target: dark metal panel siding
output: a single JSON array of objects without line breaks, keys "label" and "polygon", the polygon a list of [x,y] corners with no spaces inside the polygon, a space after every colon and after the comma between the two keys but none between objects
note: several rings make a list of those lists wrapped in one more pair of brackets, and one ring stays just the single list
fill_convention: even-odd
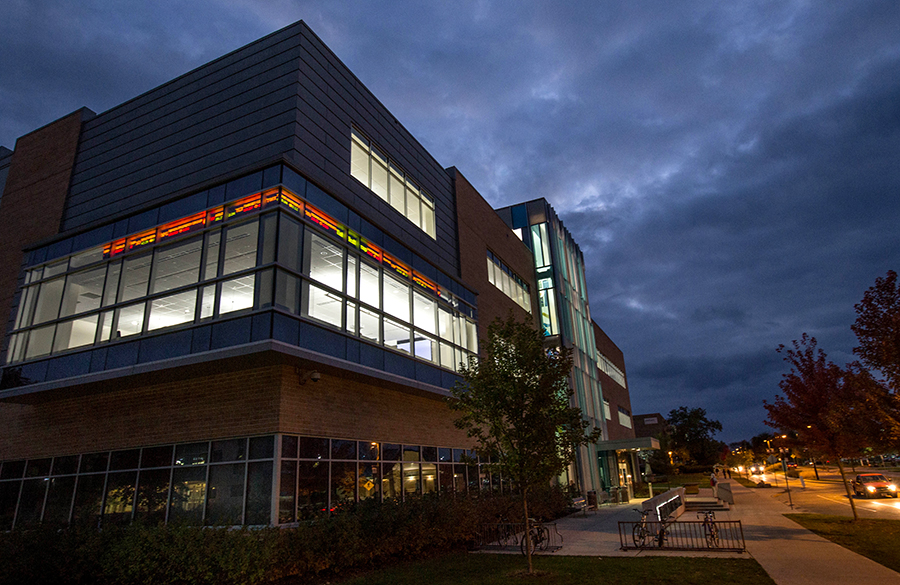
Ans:
[{"label": "dark metal panel siding", "polygon": [[[282,157],[344,204],[453,275],[459,274],[455,200],[451,176],[301,21],[102,114],[85,124],[64,217],[64,230],[76,229],[155,205],[219,178]],[[377,143],[436,200],[436,242],[350,176],[350,127],[355,124]]]},{"label": "dark metal panel siding", "polygon": [[[298,109],[298,121],[294,143],[296,150],[288,156],[307,176],[380,228],[433,262],[447,273],[458,275],[458,253],[456,233],[456,212],[452,178],[444,169],[312,32],[307,29],[303,32]],[[435,199],[436,211],[437,241],[432,239],[361,184],[350,176],[350,125],[356,125],[373,140]]]},{"label": "dark metal panel siding", "polygon": [[65,230],[77,228],[164,201],[174,195],[221,176],[281,155],[292,148],[296,107],[301,22],[236,51],[98,116],[85,126],[74,171],[63,224]]}]

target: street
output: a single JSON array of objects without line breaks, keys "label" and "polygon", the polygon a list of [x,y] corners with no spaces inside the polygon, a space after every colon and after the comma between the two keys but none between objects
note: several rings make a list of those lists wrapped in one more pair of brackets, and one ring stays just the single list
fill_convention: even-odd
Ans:
[{"label": "street", "polygon": [[[800,479],[789,478],[790,496],[786,490],[785,477],[780,471],[775,477],[771,474],[749,476],[751,480],[757,482],[763,479],[773,486],[770,490],[773,497],[786,504],[792,502],[795,511],[800,512],[851,516],[852,513],[845,489],[840,480],[840,475],[836,467],[819,468],[820,480],[816,481],[812,467],[800,467],[799,470],[803,477],[806,488],[801,488]],[[869,499],[854,497],[858,515],[862,518],[873,518],[900,519],[900,500],[893,498]],[[900,468],[880,468],[858,467],[855,473],[848,467],[846,471],[848,481],[858,473],[881,472],[888,478],[900,479]]]}]

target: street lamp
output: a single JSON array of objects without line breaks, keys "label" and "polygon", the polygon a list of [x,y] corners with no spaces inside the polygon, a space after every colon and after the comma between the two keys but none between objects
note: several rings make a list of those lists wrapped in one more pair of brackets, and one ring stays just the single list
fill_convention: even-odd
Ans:
[{"label": "street lamp", "polygon": [[[813,462],[814,472],[817,481],[818,479],[819,481],[819,476],[816,464],[816,458],[814,453],[812,459]],[[806,428],[808,429],[812,429],[812,425],[807,425]]]},{"label": "street lamp", "polygon": [[791,509],[793,509],[792,498],[789,483],[787,469],[784,458],[784,453],[788,450],[782,446],[779,451],[783,472],[785,476],[786,490],[788,494],[789,498],[789,504]]}]

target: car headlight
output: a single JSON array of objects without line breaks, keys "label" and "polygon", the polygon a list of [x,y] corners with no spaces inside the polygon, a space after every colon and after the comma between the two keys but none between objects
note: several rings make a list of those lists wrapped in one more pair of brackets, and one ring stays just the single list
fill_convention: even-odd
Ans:
[{"label": "car headlight", "polygon": [[873,486],[866,486],[867,491],[872,492],[876,491],[876,488]]},{"label": "car headlight", "polygon": [[888,487],[889,490],[892,491],[896,491],[897,489],[896,485],[894,484],[890,484]]}]

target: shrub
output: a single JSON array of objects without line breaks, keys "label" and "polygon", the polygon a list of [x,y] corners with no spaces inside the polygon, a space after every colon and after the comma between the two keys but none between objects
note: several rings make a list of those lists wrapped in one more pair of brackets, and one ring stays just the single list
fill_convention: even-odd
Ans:
[{"label": "shrub", "polygon": [[[206,584],[229,585],[266,583],[287,577],[304,578],[328,576],[471,545],[481,524],[505,520],[518,521],[522,516],[519,496],[482,494],[477,497],[429,494],[400,501],[363,501],[311,519],[291,528],[239,529],[180,526],[146,526],[138,524],[101,529],[73,528],[66,530],[41,529],[0,534],[0,585],[28,583],[32,585],[104,584],[129,585]],[[547,520],[563,515],[571,501],[560,488],[536,491],[530,498],[530,516]]]}]

